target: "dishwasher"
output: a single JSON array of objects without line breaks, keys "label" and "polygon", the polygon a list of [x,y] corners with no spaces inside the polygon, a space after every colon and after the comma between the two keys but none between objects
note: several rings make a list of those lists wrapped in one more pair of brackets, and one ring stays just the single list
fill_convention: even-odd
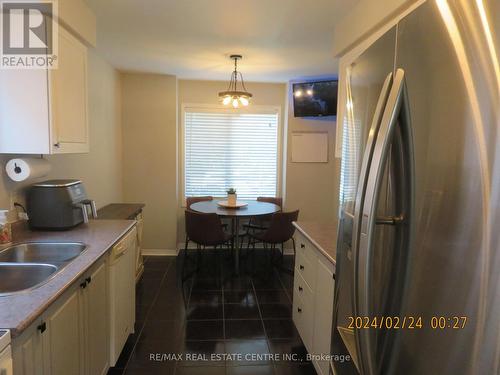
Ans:
[{"label": "dishwasher", "polygon": [[12,358],[10,343],[10,335],[9,331],[0,330],[0,375],[13,375]]},{"label": "dishwasher", "polygon": [[135,315],[135,249],[137,245],[137,229],[134,227],[117,243],[113,247],[110,254],[109,265],[109,275],[110,331],[110,365],[114,366],[119,357],[122,350],[129,335],[134,333]]}]

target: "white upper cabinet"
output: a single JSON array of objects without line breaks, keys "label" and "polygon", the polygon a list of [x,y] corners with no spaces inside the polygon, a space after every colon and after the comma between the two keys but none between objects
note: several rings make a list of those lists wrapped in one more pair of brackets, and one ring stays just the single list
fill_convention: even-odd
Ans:
[{"label": "white upper cabinet", "polygon": [[59,26],[59,37],[58,68],[49,71],[50,93],[50,112],[53,146],[52,153],[88,152],[88,147],[87,78],[87,50],[85,46]]},{"label": "white upper cabinet", "polygon": [[25,70],[18,69],[0,70],[0,153],[31,154],[84,153],[89,152],[87,69],[87,48],[80,41],[59,25],[58,30],[58,49],[57,54],[58,68],[51,70]]}]

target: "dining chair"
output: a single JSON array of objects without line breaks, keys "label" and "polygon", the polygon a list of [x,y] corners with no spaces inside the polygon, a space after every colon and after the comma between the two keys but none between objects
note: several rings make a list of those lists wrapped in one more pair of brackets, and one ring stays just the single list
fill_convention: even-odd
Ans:
[{"label": "dining chair", "polygon": [[[275,212],[271,217],[268,228],[262,231],[252,232],[248,233],[251,239],[252,251],[255,254],[255,243],[263,243],[265,250],[270,245],[271,253],[271,263],[273,259],[274,251],[278,245],[281,245],[281,260],[283,260],[284,250],[284,245],[287,241],[292,240],[294,255],[296,251],[293,235],[295,231],[295,228],[292,223],[298,219],[299,214],[299,210],[288,212]],[[250,250],[250,240],[249,243],[247,250]]]},{"label": "dining chair", "polygon": [[[270,222],[272,215],[273,214],[269,215],[261,216],[253,218],[248,225],[248,229],[260,230],[264,230],[269,228]],[[281,209],[278,212],[282,211],[283,199],[280,197],[258,197],[256,201],[263,202],[272,203],[276,205]]]},{"label": "dining chair", "polygon": [[[213,201],[213,196],[195,196],[191,197],[186,197],[186,207],[187,209],[191,209],[191,205],[195,203],[207,201]],[[190,240],[189,237],[186,232],[185,243],[185,248],[187,249]],[[222,222],[221,225],[223,229],[227,229],[228,227],[228,223],[226,223]]]},{"label": "dining chair", "polygon": [[[243,225],[245,231],[242,236],[248,238],[248,247],[251,246],[251,236],[249,236],[250,231],[251,232],[263,231],[269,228],[271,218],[273,214],[262,216],[251,218],[248,223]],[[256,198],[258,202],[263,202],[272,203],[278,206],[281,209],[277,212],[281,212],[283,204],[283,199],[280,197],[267,197],[261,196]]]},{"label": "dining chair", "polygon": [[192,204],[199,202],[208,201],[212,201],[214,197],[210,196],[194,196],[192,197],[186,197],[186,208],[189,209],[190,209]]},{"label": "dining chair", "polygon": [[[218,215],[214,213],[200,213],[187,209],[185,212],[185,220],[186,236],[197,245],[197,269],[199,269],[201,254],[201,250],[212,246],[216,251],[219,246],[228,245],[232,239],[232,235],[223,231],[220,219]],[[185,259],[187,259],[187,243],[184,251],[185,255]],[[183,270],[185,265],[184,261]]]},{"label": "dining chair", "polygon": [[[195,203],[206,201],[212,201],[214,197],[210,196],[195,196],[191,197],[186,197],[186,209],[191,209],[191,205]],[[190,240],[186,229],[185,242],[185,249],[187,249]]]}]

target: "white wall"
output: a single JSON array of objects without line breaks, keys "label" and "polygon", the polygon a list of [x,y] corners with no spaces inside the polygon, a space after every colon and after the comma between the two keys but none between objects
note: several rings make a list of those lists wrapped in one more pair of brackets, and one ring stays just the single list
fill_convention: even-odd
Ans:
[{"label": "white wall", "polygon": [[122,107],[123,129],[123,173],[124,201],[129,202],[138,202],[147,204],[144,210],[144,249],[176,250],[177,219],[177,80],[175,76],[155,74],[129,73],[122,73]]}]

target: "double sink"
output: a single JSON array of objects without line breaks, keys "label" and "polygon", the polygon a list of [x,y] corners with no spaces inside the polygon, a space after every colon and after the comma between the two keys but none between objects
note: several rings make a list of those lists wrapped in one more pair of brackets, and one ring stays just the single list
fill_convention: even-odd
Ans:
[{"label": "double sink", "polygon": [[34,289],[40,286],[47,281],[82,253],[86,250],[86,244],[75,242],[30,242],[28,243],[20,243],[6,248],[0,251],[0,296]]}]

